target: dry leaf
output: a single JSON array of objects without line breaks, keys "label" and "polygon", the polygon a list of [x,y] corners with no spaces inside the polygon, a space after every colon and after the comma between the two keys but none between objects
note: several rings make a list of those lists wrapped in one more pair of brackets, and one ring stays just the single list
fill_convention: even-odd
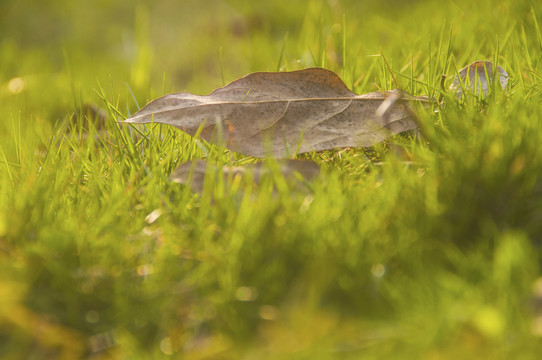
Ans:
[{"label": "dry leaf", "polygon": [[88,132],[91,123],[94,128],[101,130],[105,127],[106,112],[105,109],[99,108],[97,105],[89,103],[85,103],[76,111],[72,115],[69,123],[70,127],[81,126],[85,132]]},{"label": "dry leaf", "polygon": [[346,147],[370,146],[381,141],[394,134],[413,129],[417,126],[408,102],[413,101],[429,102],[428,97],[414,97],[396,90],[383,93],[378,92],[358,95],[350,91],[335,73],[321,68],[312,68],[298,71],[271,73],[264,72],[251,74],[214,91],[210,95],[202,96],[185,93],[177,93],[164,96],[151,102],[125,122],[130,123],[143,123],[154,122],[172,125],[193,136],[202,127],[201,137],[207,141],[225,146],[234,151],[258,157],[269,155],[284,157],[292,154]]},{"label": "dry leaf", "polygon": [[[477,96],[482,91],[483,96],[486,96],[493,81],[493,64],[488,61],[476,61],[459,71],[459,77],[456,75],[450,87],[450,91],[455,91],[458,97],[461,98],[464,89],[471,91]],[[508,83],[508,73],[501,67],[497,65],[497,71],[499,74],[499,82],[503,89],[505,89]]]},{"label": "dry leaf", "polygon": [[[181,184],[190,186],[193,191],[198,193],[202,192],[206,175],[218,172],[223,176],[225,181],[230,177],[231,178],[238,176],[242,178],[248,173],[250,173],[254,182],[258,184],[262,176],[271,172],[270,168],[259,163],[242,166],[225,167],[219,168],[209,164],[204,160],[194,160],[182,164],[174,171],[170,177],[171,181]],[[309,181],[320,174],[320,169],[317,164],[309,160],[290,159],[281,161],[279,164],[280,173],[290,182],[297,182],[301,179]]]}]

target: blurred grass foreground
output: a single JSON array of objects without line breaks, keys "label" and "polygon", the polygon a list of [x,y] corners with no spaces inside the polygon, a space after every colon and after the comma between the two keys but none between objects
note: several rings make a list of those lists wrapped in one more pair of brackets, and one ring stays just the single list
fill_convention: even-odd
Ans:
[{"label": "blurred grass foreground", "polygon": [[[542,3],[538,1],[450,1],[410,0],[354,1],[140,0],[124,1],[8,0],[0,2],[0,359],[539,359],[542,352],[542,277],[540,271],[542,228]],[[318,163],[323,173],[305,192],[290,186],[276,174],[257,185],[250,182],[226,184],[210,177],[199,195],[167,178],[181,162],[201,158],[218,165],[243,165],[257,160],[193,139],[172,127],[152,125],[137,130],[116,125],[147,102],[166,93],[182,91],[205,94],[251,72],[295,70],[314,66],[332,69],[357,93],[400,88],[414,95],[444,96],[443,104],[419,113],[423,138],[401,135],[368,149],[345,149],[301,155]],[[487,97],[466,96],[461,99],[441,89],[441,75],[446,73],[445,90],[458,70],[476,60],[492,60],[511,75],[507,90],[492,89]]]}]

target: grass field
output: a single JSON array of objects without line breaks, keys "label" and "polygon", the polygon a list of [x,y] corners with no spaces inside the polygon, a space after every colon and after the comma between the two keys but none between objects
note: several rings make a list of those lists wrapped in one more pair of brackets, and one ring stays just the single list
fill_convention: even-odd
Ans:
[{"label": "grass field", "polygon": [[[0,2],[0,355],[4,359],[539,359],[542,347],[542,9],[541,1],[399,1],[247,1],[243,0],[129,1],[53,1],[22,0]],[[317,161],[323,173],[304,190],[289,185],[276,173],[256,186],[249,181],[228,185],[210,177],[201,195],[169,180],[170,173],[185,160],[204,158],[211,163],[234,165],[253,163],[255,159],[202,143],[171,127],[153,124],[141,130],[120,127],[116,124],[159,95],[183,90],[202,95],[253,71],[293,70],[316,66],[334,70],[355,93],[400,88],[414,95],[441,96],[441,74],[447,74],[446,88],[458,70],[478,59],[499,63],[511,75],[507,91],[493,89],[485,99],[444,94],[444,105],[419,112],[423,138],[400,135],[368,149],[341,149],[297,156]],[[82,124],[88,108],[99,109],[95,121]]]}]

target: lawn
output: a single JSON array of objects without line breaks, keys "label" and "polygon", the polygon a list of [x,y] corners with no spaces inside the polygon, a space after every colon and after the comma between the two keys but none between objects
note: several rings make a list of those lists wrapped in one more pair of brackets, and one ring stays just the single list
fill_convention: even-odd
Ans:
[{"label": "lawn", "polygon": [[[542,349],[542,5],[539,1],[330,0],[326,1],[171,0],[155,1],[54,1],[21,0],[0,2],[0,341],[1,359],[538,359]],[[320,66],[336,72],[350,89],[358,94],[399,88],[411,94],[444,99],[428,108],[416,108],[421,134],[403,133],[369,148],[346,148],[296,155],[319,164],[321,175],[303,184],[287,182],[272,159],[268,159],[269,174],[256,183],[249,179],[216,177],[210,169],[201,193],[170,180],[170,175],[184,161],[204,158],[208,164],[243,166],[261,161],[194,138],[169,125],[119,126],[118,121],[129,117],[148,102],[167,93],[183,91],[204,95],[251,72],[296,70]],[[459,98],[447,89],[458,70],[477,60],[491,60],[510,74],[506,90],[494,86],[486,97],[468,95]]]}]

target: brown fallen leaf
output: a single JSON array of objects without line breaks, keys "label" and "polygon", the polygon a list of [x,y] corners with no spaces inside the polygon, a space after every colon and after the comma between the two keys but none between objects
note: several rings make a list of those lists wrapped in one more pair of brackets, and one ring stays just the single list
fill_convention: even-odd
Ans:
[{"label": "brown fallen leaf", "polygon": [[[461,98],[464,90],[471,92],[475,95],[478,96],[481,90],[483,96],[486,96],[489,91],[493,78],[493,63],[489,61],[476,61],[459,71],[458,76],[456,75],[450,87],[450,91],[455,91],[457,96]],[[496,66],[499,77],[498,82],[504,90],[507,87],[508,81],[508,73],[500,66]]]},{"label": "brown fallen leaf", "polygon": [[409,101],[429,102],[428,97],[415,97],[398,90],[383,93],[377,92],[360,95],[351,92],[335,73],[321,68],[310,68],[304,70],[289,72],[263,72],[250,74],[204,96],[182,93],[170,94],[152,101],[125,122],[131,124],[154,122],[172,125],[194,136],[202,126],[201,137],[209,142],[225,146],[231,150],[256,157],[271,155],[279,158],[298,153],[348,147],[370,146],[400,132],[418,128]]},{"label": "brown fallen leaf", "polygon": [[106,113],[105,109],[101,108],[94,104],[88,103],[84,103],[80,108],[73,112],[70,118],[69,125],[70,127],[74,128],[78,126],[81,126],[85,132],[88,132],[90,124],[98,130],[102,130],[105,126]]},{"label": "brown fallen leaf", "polygon": [[[218,172],[219,176],[223,176],[224,180],[238,176],[242,178],[250,173],[254,182],[258,184],[263,176],[271,172],[270,168],[261,163],[251,164],[243,166],[236,166],[219,168],[213,165],[209,165],[205,160],[193,160],[182,164],[173,172],[170,178],[173,182],[189,186],[195,193],[202,193],[205,179],[207,175]],[[318,165],[311,160],[290,159],[279,162],[279,170],[286,180],[293,183],[299,183],[301,179],[308,181],[317,177],[320,173],[320,169]]]}]

